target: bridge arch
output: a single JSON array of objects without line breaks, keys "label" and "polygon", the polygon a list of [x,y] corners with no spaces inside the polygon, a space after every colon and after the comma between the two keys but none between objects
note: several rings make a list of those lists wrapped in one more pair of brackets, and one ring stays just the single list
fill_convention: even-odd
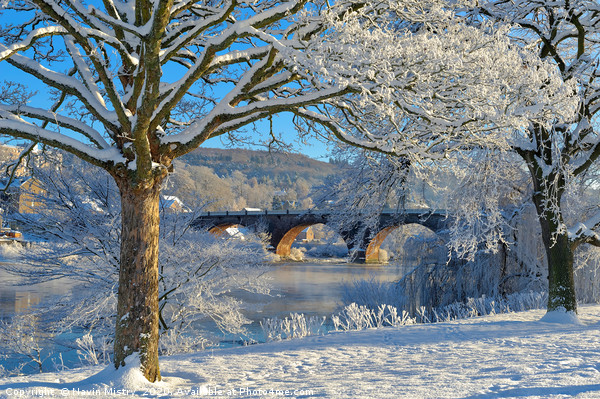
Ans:
[{"label": "bridge arch", "polygon": [[380,248],[383,243],[389,234],[401,226],[388,226],[379,231],[370,241],[365,251],[365,263],[380,263]]},{"label": "bridge arch", "polygon": [[[399,229],[403,230],[403,234],[407,237],[411,238],[422,237],[418,240],[419,246],[423,246],[419,252],[423,252],[423,248],[431,247],[433,252],[438,245],[442,245],[445,240],[438,232],[420,223],[409,223],[407,224],[400,224],[388,226],[383,228],[369,241],[365,251],[365,263],[381,263],[380,258],[380,250],[383,243],[391,234]],[[407,245],[408,241],[404,241],[403,246]],[[432,248],[432,238],[435,243]],[[411,231],[405,231],[409,229]]]},{"label": "bridge arch", "polygon": [[[200,214],[193,224],[198,227],[205,226],[215,235],[222,235],[227,228],[237,225],[249,228],[255,227],[259,231],[266,231],[270,236],[270,244],[272,249],[281,256],[285,257],[290,255],[294,240],[302,230],[312,225],[323,224],[327,226],[331,216],[330,212],[326,210],[320,211],[292,211],[288,210],[282,211],[277,210],[253,211],[244,210],[239,212],[208,212],[204,214]],[[448,215],[444,212],[436,212],[420,209],[418,210],[406,210],[400,214],[395,211],[385,211],[380,214],[377,230],[379,230],[371,242],[363,240],[359,243],[355,243],[359,248],[355,253],[354,261],[365,262],[366,251],[370,261],[378,260],[381,245],[389,234],[400,226],[411,224],[418,224],[423,226],[438,235],[447,229],[448,221]],[[344,231],[338,232],[346,243],[355,242],[356,234],[361,228],[357,228],[350,231]]]},{"label": "bridge arch", "polygon": [[305,229],[315,224],[304,223],[295,226],[288,230],[283,236],[279,242],[276,248],[276,254],[282,257],[289,257],[291,254],[291,249],[294,242],[297,236]]},{"label": "bridge arch", "polygon": [[[275,247],[276,254],[283,258],[294,257],[293,253],[293,249],[297,247],[304,248],[309,256],[318,256],[313,251],[320,253],[324,252],[324,246],[327,246],[326,253],[332,254],[347,253],[347,246],[345,238],[337,231],[321,221],[306,221],[290,227],[282,235]],[[298,241],[298,238],[302,232],[312,228],[314,229],[309,240]],[[344,242],[343,250],[337,246]]]},{"label": "bridge arch", "polygon": [[215,225],[208,229],[209,233],[216,237],[222,237],[227,233],[227,229],[232,228],[237,228],[246,227],[238,223],[222,223],[224,224]]}]

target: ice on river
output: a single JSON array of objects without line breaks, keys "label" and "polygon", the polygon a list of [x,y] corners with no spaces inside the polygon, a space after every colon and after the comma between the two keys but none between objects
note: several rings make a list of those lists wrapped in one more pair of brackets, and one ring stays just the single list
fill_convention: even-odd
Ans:
[{"label": "ice on river", "polygon": [[543,310],[490,316],[437,324],[415,325],[342,333],[333,333],[323,336],[161,358],[162,382],[155,384],[145,382],[134,361],[128,366],[118,370],[100,367],[1,379],[0,392],[1,397],[121,397],[159,397],[256,398],[286,397],[291,398],[512,398],[600,398],[600,305],[580,307],[579,323],[542,322]]}]

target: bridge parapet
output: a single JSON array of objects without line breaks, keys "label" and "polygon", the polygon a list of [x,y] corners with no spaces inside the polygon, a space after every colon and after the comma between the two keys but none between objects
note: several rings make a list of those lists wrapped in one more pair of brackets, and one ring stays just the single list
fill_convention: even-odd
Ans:
[{"label": "bridge parapet", "polygon": [[[199,218],[209,217],[236,216],[250,216],[273,215],[288,215],[297,216],[309,214],[318,215],[326,215],[328,216],[332,214],[332,210],[245,210],[241,211],[210,211],[197,214]],[[381,215],[394,215],[399,216],[408,215],[420,217],[437,216],[446,217],[447,214],[445,210],[438,210],[434,211],[426,209],[408,209],[400,212],[393,210],[385,210],[381,212]]]}]

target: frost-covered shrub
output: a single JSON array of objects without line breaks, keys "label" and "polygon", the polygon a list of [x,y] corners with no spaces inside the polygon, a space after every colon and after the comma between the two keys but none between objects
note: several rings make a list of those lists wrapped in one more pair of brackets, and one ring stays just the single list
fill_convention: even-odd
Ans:
[{"label": "frost-covered shrub", "polygon": [[96,336],[95,340],[90,330],[81,337],[76,339],[75,342],[78,348],[77,353],[83,365],[89,365],[109,364],[111,362],[110,358],[111,348],[111,338],[107,336]]},{"label": "frost-covered shrub", "polygon": [[[70,331],[91,331],[93,335],[80,337],[82,362],[90,363],[101,362],[95,354],[102,336],[112,341],[115,323],[120,240],[120,200],[115,186],[111,179],[101,173],[90,173],[88,169],[73,164],[69,169],[41,170],[36,173],[37,179],[46,189],[44,193],[32,194],[43,206],[37,215],[21,215],[19,222],[29,233],[35,233],[42,240],[21,253],[20,261],[2,265],[8,271],[21,276],[30,284],[63,278],[69,279],[76,287],[72,292],[52,303],[47,302],[33,309],[39,320],[43,320],[45,330],[57,334]],[[159,302],[161,335],[165,337],[160,346],[163,353],[203,349],[211,339],[210,334],[197,328],[199,323],[212,322],[215,330],[243,336],[249,320],[243,314],[244,304],[235,297],[240,291],[268,294],[269,288],[264,275],[266,271],[265,264],[272,257],[265,249],[266,243],[264,235],[257,233],[226,241],[192,226],[198,211],[173,213],[162,208],[159,262]]]},{"label": "frost-covered shrub", "polygon": [[16,242],[3,243],[0,247],[0,258],[5,259],[14,259],[19,257],[22,255],[23,251],[27,251],[31,244],[22,243],[14,241]]},{"label": "frost-covered shrub", "polygon": [[381,263],[386,263],[389,261],[390,257],[389,253],[385,249],[381,249],[381,247],[378,252],[378,261]]},{"label": "frost-covered shrub", "polygon": [[411,318],[407,311],[401,311],[399,315],[397,308],[389,305],[382,304],[373,309],[366,306],[361,306],[354,303],[348,305],[340,312],[336,315],[331,316],[333,326],[335,331],[343,331],[360,330],[370,328],[379,328],[387,326],[395,326],[409,324],[413,324],[416,322],[415,318]]},{"label": "frost-covered shrub", "polygon": [[535,210],[531,207],[525,207],[511,222],[511,231],[504,236],[513,242],[509,245],[499,244],[496,252],[483,250],[476,253],[471,261],[456,258],[456,254],[447,262],[419,265],[398,281],[398,292],[405,298],[409,298],[406,309],[413,313],[422,306],[426,308],[435,308],[458,302],[465,302],[467,298],[492,297],[501,297],[520,292],[541,292],[547,290],[547,272],[544,263],[544,251],[539,234],[539,224],[536,220]]},{"label": "frost-covered shrub", "polygon": [[203,350],[207,347],[213,345],[213,342],[202,336],[197,334],[187,334],[177,329],[170,329],[162,334],[159,341],[159,352],[163,355],[169,355],[193,352],[199,350]]},{"label": "frost-covered shrub", "polygon": [[547,293],[528,292],[526,293],[517,293],[506,296],[472,298],[468,298],[463,302],[457,302],[436,308],[418,307],[414,312],[410,312],[405,309],[399,309],[393,306],[384,304],[372,307],[352,303],[346,306],[336,315],[331,316],[335,331],[345,331],[420,323],[446,322],[459,319],[481,316],[545,308],[547,303]]},{"label": "frost-covered shrub", "polygon": [[[510,230],[505,237],[510,240],[510,244],[499,246],[497,253],[488,253],[478,252],[472,262],[454,259],[447,264],[422,265],[416,268],[399,282],[399,291],[413,301],[411,311],[416,310],[419,306],[436,307],[463,301],[467,298],[490,297],[507,297],[514,293],[546,292],[548,288],[547,272],[545,251],[541,239],[541,234],[536,212],[532,205],[523,207],[510,221]],[[600,285],[598,279],[600,268],[600,249],[587,245],[582,245],[575,251],[575,283],[578,302],[586,303],[596,303],[600,301]]]},{"label": "frost-covered shrub", "polygon": [[[466,318],[546,308],[548,293],[531,292],[511,294],[507,296],[468,298],[463,302],[457,302],[435,308],[419,307],[412,313],[406,310],[387,304],[378,304],[374,306],[360,305],[356,303],[351,303],[345,306],[336,314],[331,315],[331,328],[335,331],[353,331],[373,328],[392,327],[411,324],[445,322]],[[266,342],[304,337],[321,334],[327,331],[326,325],[326,317],[308,317],[303,314],[292,313],[289,318],[281,319],[277,318],[265,319],[260,323],[263,330]]]},{"label": "frost-covered shrub", "polygon": [[306,252],[306,256],[314,258],[344,258],[348,256],[348,251],[347,246],[343,243],[331,243],[329,244],[313,245],[308,248]]},{"label": "frost-covered shrub", "polygon": [[406,298],[400,290],[400,286],[396,282],[380,281],[372,277],[367,280],[357,280],[342,283],[342,291],[341,304],[348,305],[354,303],[360,306],[365,306],[371,308],[375,308],[381,304],[389,304],[398,308],[404,308],[406,302]]},{"label": "frost-covered shrub", "polygon": [[305,248],[300,248],[292,247],[290,251],[289,259],[293,260],[294,261],[300,261],[304,260],[304,258],[306,250]]},{"label": "frost-covered shrub", "polygon": [[324,332],[322,328],[326,318],[314,316],[308,317],[303,314],[291,313],[289,318],[287,317],[281,319],[276,317],[274,318],[264,319],[260,323],[266,342],[283,340],[286,339],[300,338],[308,336],[318,335]]},{"label": "frost-covered shrub", "polygon": [[2,349],[0,353],[0,358],[10,359],[14,365],[11,369],[2,368],[3,373],[10,375],[20,374],[24,372],[42,372],[45,370],[44,366],[49,357],[48,350],[43,346],[48,345],[53,335],[42,327],[36,314],[32,312],[23,312],[16,315],[9,320],[0,320],[0,345]]},{"label": "frost-covered shrub", "polygon": [[584,303],[600,303],[600,248],[595,247],[588,245],[581,245],[575,253],[575,264],[574,277],[577,296],[577,301]]}]

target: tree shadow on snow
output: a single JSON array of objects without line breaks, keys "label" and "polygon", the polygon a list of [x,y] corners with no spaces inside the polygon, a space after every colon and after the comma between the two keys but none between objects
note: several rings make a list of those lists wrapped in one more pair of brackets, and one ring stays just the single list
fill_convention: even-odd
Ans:
[{"label": "tree shadow on snow", "polygon": [[535,387],[521,388],[499,389],[491,388],[489,393],[478,394],[465,397],[462,399],[477,399],[500,398],[504,397],[517,398],[522,397],[524,398],[533,396],[540,397],[548,397],[556,395],[563,395],[574,396],[583,393],[600,392],[600,384],[592,384],[588,385],[579,385],[555,387]]}]

